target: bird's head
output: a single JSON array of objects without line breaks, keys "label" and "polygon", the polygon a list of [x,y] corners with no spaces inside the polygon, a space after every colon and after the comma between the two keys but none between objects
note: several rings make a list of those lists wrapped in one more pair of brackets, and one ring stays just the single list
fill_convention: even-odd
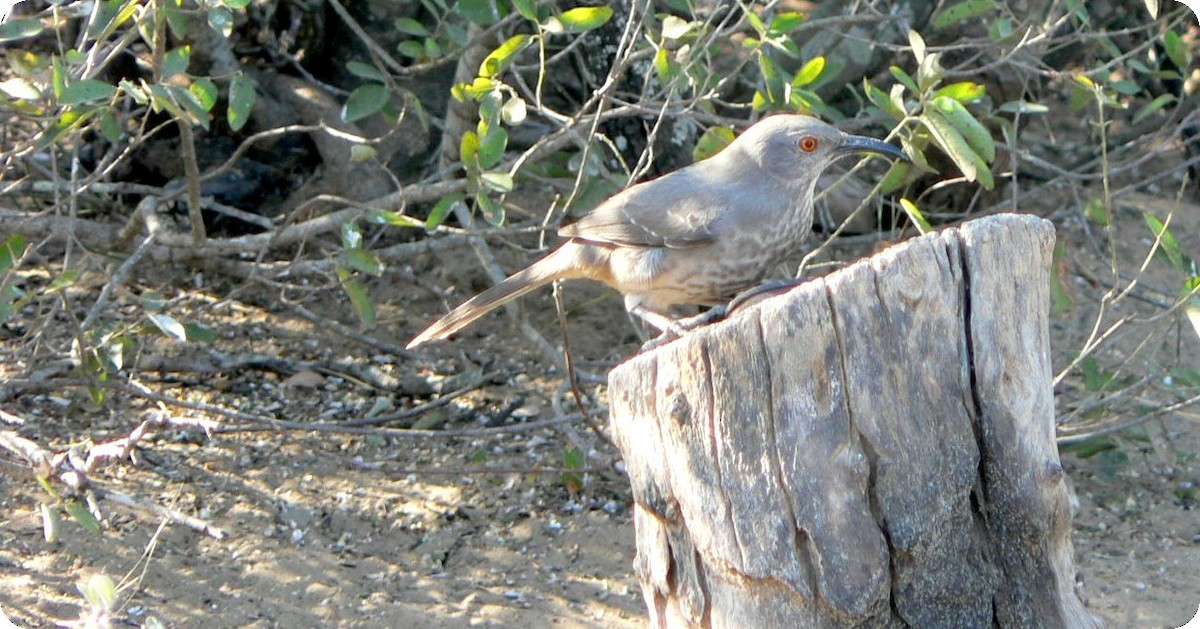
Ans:
[{"label": "bird's head", "polygon": [[763,119],[745,131],[735,142],[748,158],[756,162],[761,170],[775,177],[802,184],[813,182],[836,159],[849,154],[874,153],[909,160],[904,152],[894,145],[869,137],[846,134],[831,125],[807,115],[775,115]]}]

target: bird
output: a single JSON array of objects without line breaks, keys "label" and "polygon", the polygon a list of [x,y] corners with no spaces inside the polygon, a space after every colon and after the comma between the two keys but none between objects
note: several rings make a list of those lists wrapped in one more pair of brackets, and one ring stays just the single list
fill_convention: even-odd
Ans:
[{"label": "bird", "polygon": [[625,310],[666,334],[682,335],[683,330],[669,312],[672,305],[717,305],[760,282],[773,267],[798,249],[812,227],[814,190],[821,174],[837,158],[856,153],[871,153],[909,160],[901,148],[874,138],[847,134],[818,118],[801,114],[775,114],[755,122],[717,154],[660,177],[625,188],[558,233],[567,240],[550,253],[458,306],[412,339],[407,349],[450,337],[494,309],[555,280],[586,279],[602,282],[624,295]]}]

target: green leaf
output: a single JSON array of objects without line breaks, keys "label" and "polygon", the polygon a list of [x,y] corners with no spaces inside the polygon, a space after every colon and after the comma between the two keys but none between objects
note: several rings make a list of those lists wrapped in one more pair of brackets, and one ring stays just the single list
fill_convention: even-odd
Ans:
[{"label": "green leaf", "polygon": [[406,40],[397,45],[397,50],[404,56],[415,59],[420,59],[425,53],[425,48],[422,42],[417,40]]},{"label": "green leaf", "polygon": [[350,269],[343,267],[337,267],[337,273],[343,289],[346,293],[357,315],[364,326],[368,328],[374,327],[376,320],[376,310],[365,289],[359,280],[353,276]]},{"label": "green leaf", "polygon": [[926,45],[923,38],[914,30],[910,29],[908,32],[908,39],[915,58],[918,63],[919,64],[924,61],[926,54]]},{"label": "green leaf", "polygon": [[172,33],[176,38],[183,39],[187,37],[187,15],[176,2],[163,2],[159,6],[163,14]]},{"label": "green leaf", "polygon": [[116,87],[103,81],[92,79],[85,79],[70,84],[65,87],[59,100],[61,105],[76,105],[88,102],[99,101],[110,99],[117,91]]},{"label": "green leaf", "polygon": [[513,0],[514,7],[519,14],[526,19],[537,23],[539,19],[536,4],[536,0]]},{"label": "green leaf", "polygon": [[95,534],[100,534],[102,529],[101,525],[91,512],[86,509],[83,505],[74,500],[69,500],[63,505],[69,515],[86,530]]},{"label": "green leaf", "polygon": [[479,156],[479,166],[484,169],[489,169],[498,164],[502,158],[508,144],[508,133],[501,127],[497,125],[489,127],[480,139]]},{"label": "green leaf", "polygon": [[173,93],[169,88],[174,86],[157,84],[147,86],[149,90],[151,98],[151,105],[154,111],[166,111],[177,120],[190,123],[195,122],[180,104],[176,102]]},{"label": "green leaf", "polygon": [[516,55],[527,47],[533,41],[528,34],[519,34],[511,37],[487,56],[481,64],[478,73],[480,77],[493,77],[500,74],[512,64]]},{"label": "green leaf", "polygon": [[369,83],[361,86],[353,91],[349,96],[341,111],[341,117],[344,122],[354,122],[376,113],[391,99],[387,90],[382,84],[374,83]]},{"label": "green leaf", "polygon": [[[882,196],[887,196],[909,184],[920,176],[920,171],[912,165],[904,162],[896,161],[885,174],[879,185],[879,194]],[[909,150],[908,153],[912,155],[921,153]]]},{"label": "green leaf", "polygon": [[91,27],[88,31],[89,36],[97,39],[101,39],[122,26],[131,19],[142,7],[142,2],[138,0],[126,0],[124,4],[118,7],[116,0],[104,3],[105,7],[101,14],[106,16],[111,15],[111,19],[105,20],[104,18],[91,22]]},{"label": "green leaf", "polygon": [[490,78],[484,77],[478,77],[469,84],[459,84],[455,86],[462,97],[460,100],[464,100],[467,98],[478,100],[482,98],[486,95],[495,91],[500,83]]},{"label": "green leaf", "polygon": [[1173,103],[1177,100],[1175,96],[1168,93],[1159,96],[1149,103],[1138,109],[1133,118],[1131,123],[1136,124],[1155,112]]},{"label": "green leaf", "polygon": [[1049,112],[1049,108],[1039,103],[1033,103],[1025,101],[1010,101],[1003,104],[999,107],[999,111],[1007,113],[1034,114],[1044,114]]},{"label": "green leaf", "polygon": [[418,37],[426,37],[431,35],[430,31],[423,25],[415,19],[408,17],[401,17],[396,19],[393,23],[396,30],[406,34]]},{"label": "green leaf", "polygon": [[234,22],[234,17],[232,12],[227,7],[221,6],[217,6],[208,11],[207,18],[208,25],[215,31],[221,34],[228,39],[232,33]]},{"label": "green leaf", "polygon": [[85,583],[81,581],[75,585],[87,601],[92,609],[102,612],[108,612],[115,608],[117,590],[115,582],[105,574],[95,574]]},{"label": "green leaf", "polygon": [[440,47],[435,39],[431,37],[424,39],[424,54],[430,59],[435,59],[442,56],[442,52]]},{"label": "green leaf", "polygon": [[942,87],[935,92],[934,96],[951,98],[961,103],[966,104],[977,101],[985,95],[985,86],[968,81],[955,83]]},{"label": "green leaf", "polygon": [[44,538],[47,543],[55,543],[59,538],[59,534],[61,527],[61,518],[58,510],[45,503],[41,503],[40,508],[43,524],[43,532]]},{"label": "green leaf", "polygon": [[368,144],[357,143],[350,146],[350,156],[351,162],[360,162],[372,159],[378,155],[378,151],[372,146]]},{"label": "green leaf", "polygon": [[208,112],[196,96],[189,90],[177,85],[166,85],[166,91],[170,94],[170,98],[186,113],[183,119],[198,125],[207,130],[209,126],[209,116]]},{"label": "green leaf", "polygon": [[1110,87],[1119,93],[1127,96],[1136,95],[1142,91],[1142,87],[1130,80],[1118,80],[1110,83]]},{"label": "green leaf", "polygon": [[689,34],[695,27],[697,23],[688,21],[673,15],[668,15],[663,20],[661,31],[663,38],[669,40],[677,40]]},{"label": "green leaf", "polygon": [[694,161],[701,161],[715,155],[725,148],[735,139],[736,135],[733,129],[727,126],[709,127],[697,141],[693,154]]},{"label": "green leaf", "polygon": [[460,159],[465,163],[469,163],[475,160],[479,151],[480,144],[478,135],[474,131],[468,130],[463,135],[460,141]]},{"label": "green leaf", "polygon": [[481,125],[478,132],[482,135],[486,130],[486,125],[500,125],[501,117],[502,96],[499,90],[494,90],[484,94],[478,99],[479,103],[479,117],[481,121]]},{"label": "green leaf", "polygon": [[826,62],[825,57],[819,56],[805,63],[796,74],[792,82],[793,87],[802,87],[810,84],[819,79],[825,68]]},{"label": "green leaf", "polygon": [[1092,197],[1086,204],[1084,208],[1085,217],[1098,225],[1105,227],[1109,225],[1110,217],[1108,210],[1101,198],[1097,197]]},{"label": "green leaf", "polygon": [[1065,445],[1060,449],[1063,451],[1073,453],[1078,457],[1082,459],[1086,459],[1108,451],[1117,450],[1119,447],[1111,437],[1105,436],[1089,439],[1079,442]]},{"label": "green leaf", "polygon": [[459,0],[455,5],[455,12],[470,21],[480,25],[489,25],[497,21],[503,17],[501,13],[500,9],[495,0]]},{"label": "green leaf", "polygon": [[232,130],[239,131],[246,123],[251,113],[257,96],[253,81],[240,72],[232,78],[230,85],[227,119]]},{"label": "green leaf", "polygon": [[386,78],[375,65],[366,63],[359,61],[351,61],[346,63],[347,70],[354,76],[368,80],[383,83]]},{"label": "green leaf", "polygon": [[881,110],[893,117],[895,120],[899,121],[905,118],[906,114],[903,110],[897,107],[887,93],[876,87],[864,78],[863,85],[864,92],[869,101]]},{"label": "green leaf", "polygon": [[973,150],[989,164],[995,160],[995,143],[989,131],[958,101],[949,97],[943,96],[935,98],[930,104],[933,108],[945,116],[950,123],[961,133]]},{"label": "green leaf", "polygon": [[460,203],[464,197],[460,194],[456,193],[442,197],[430,212],[425,224],[425,229],[429,231],[433,231],[444,222],[446,217],[456,204]]},{"label": "green leaf", "polygon": [[54,56],[51,65],[51,81],[54,95],[56,99],[61,99],[66,87],[67,72],[63,66],[62,58],[58,56]]},{"label": "green leaf", "polygon": [[583,453],[578,448],[569,448],[564,451],[563,464],[564,469],[572,471],[562,473],[561,480],[568,491],[573,494],[577,493],[583,489],[583,481],[579,474],[572,470],[579,470],[583,468],[585,461]]},{"label": "green leaf", "polygon": [[1159,250],[1176,270],[1186,275],[1191,275],[1192,269],[1189,268],[1192,264],[1185,264],[1185,260],[1190,261],[1180,248],[1176,239],[1163,222],[1150,212],[1146,212],[1144,216],[1146,222],[1157,239],[1159,246]]},{"label": "green leaf", "polygon": [[171,77],[186,71],[190,63],[190,46],[184,45],[167,52],[163,59],[161,71],[161,78],[165,80]]},{"label": "green leaf", "polygon": [[578,7],[563,12],[558,18],[563,26],[566,33],[582,33],[596,28],[607,22],[613,16],[613,9],[606,7]]},{"label": "green leaf", "polygon": [[394,211],[375,209],[367,212],[364,218],[368,221],[376,224],[420,228],[424,226],[424,221]]},{"label": "green leaf", "polygon": [[502,225],[505,218],[505,210],[502,204],[488,196],[482,191],[475,195],[476,204],[489,224],[496,226]]},{"label": "green leaf", "polygon": [[377,276],[383,273],[386,267],[384,263],[372,252],[359,248],[350,248],[343,251],[344,257],[348,266],[354,269],[367,274]]},{"label": "green leaf", "polygon": [[250,4],[251,0],[222,0],[222,3],[229,8],[233,10],[238,10],[246,8]]},{"label": "green leaf", "polygon": [[768,34],[774,36],[785,35],[796,29],[804,22],[806,18],[805,14],[793,11],[781,13],[775,16],[771,21],[767,29]]},{"label": "green leaf", "polygon": [[208,344],[213,343],[217,340],[217,335],[215,331],[208,327],[194,323],[186,323],[184,326],[186,336],[189,341]]},{"label": "green leaf", "polygon": [[47,148],[65,134],[86,122],[94,114],[94,110],[81,111],[73,109],[67,109],[61,113],[49,127],[45,129],[39,137],[36,147],[39,151]]},{"label": "green leaf", "polygon": [[27,247],[27,240],[23,235],[15,234],[6,239],[0,246],[0,274],[6,273],[16,267],[17,262],[24,254]]},{"label": "green leaf", "polygon": [[664,84],[670,83],[678,74],[678,67],[670,61],[670,54],[666,48],[660,47],[656,52],[654,60],[654,67],[661,80]]},{"label": "green leaf", "polygon": [[187,338],[186,332],[182,324],[172,317],[168,315],[160,313],[150,313],[148,316],[157,328],[166,335],[172,337],[181,342],[186,342]]},{"label": "green leaf", "polygon": [[930,109],[920,119],[924,125],[931,133],[934,140],[943,151],[949,156],[968,181],[983,181],[980,176],[981,169],[986,170],[986,166],[957,129],[935,109]]},{"label": "green leaf", "polygon": [[746,16],[749,22],[759,36],[759,37],[763,37],[767,36],[767,31],[766,26],[759,15],[752,12],[747,12]]},{"label": "green leaf", "polygon": [[933,18],[932,23],[934,27],[940,29],[955,25],[967,20],[985,15],[996,8],[995,0],[964,0],[948,7]]},{"label": "green leaf", "polygon": [[117,119],[112,109],[106,109],[101,115],[99,122],[99,128],[102,135],[110,142],[115,144],[120,141],[123,131],[120,123]]},{"label": "green leaf", "polygon": [[219,88],[209,77],[200,77],[194,81],[188,87],[188,89],[196,99],[205,111],[211,111],[215,105],[219,97]]},{"label": "green leaf", "polygon": [[19,77],[15,77],[0,82],[0,91],[12,98],[21,100],[34,101],[41,99],[41,92],[38,88],[28,81]]},{"label": "green leaf", "polygon": [[989,27],[988,36],[994,42],[1003,42],[1012,37],[1014,33],[1014,29],[1012,21],[1007,18],[1001,18],[993,21]]},{"label": "green leaf", "polygon": [[481,180],[485,187],[496,192],[506,193],[511,191],[513,187],[513,178],[508,172],[486,172],[481,174]]},{"label": "green leaf", "polygon": [[74,269],[69,269],[62,272],[52,280],[45,290],[45,294],[53,294],[75,285],[78,280],[78,271]]},{"label": "green leaf", "polygon": [[8,20],[0,25],[0,43],[19,40],[35,36],[39,34],[44,30],[42,22],[39,19],[22,19]]},{"label": "green leaf", "polygon": [[913,78],[901,68],[897,66],[891,66],[889,69],[892,75],[912,93],[916,95],[922,94]]},{"label": "green leaf", "polygon": [[934,230],[919,208],[913,202],[906,198],[902,198],[900,201],[902,208],[921,234],[925,234]]},{"label": "green leaf", "polygon": [[1190,63],[1192,56],[1190,52],[1190,47],[1186,44],[1178,33],[1173,30],[1168,30],[1164,35],[1164,47],[1168,57],[1177,68],[1181,71],[1185,71],[1190,67]]},{"label": "green leaf", "polygon": [[759,67],[763,78],[763,95],[765,99],[764,106],[775,107],[781,107],[786,104],[786,92],[784,80],[781,71],[772,59],[762,51],[758,56]]},{"label": "green leaf", "polygon": [[939,83],[945,75],[945,71],[940,64],[940,55],[936,53],[932,53],[925,56],[919,65],[917,77],[917,83],[920,88],[921,95],[931,89]]}]

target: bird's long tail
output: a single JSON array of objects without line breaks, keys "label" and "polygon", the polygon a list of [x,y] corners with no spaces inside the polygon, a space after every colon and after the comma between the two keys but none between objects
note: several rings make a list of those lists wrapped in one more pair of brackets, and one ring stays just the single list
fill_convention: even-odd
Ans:
[{"label": "bird's long tail", "polygon": [[412,349],[429,342],[444,339],[468,326],[491,311],[534,290],[555,280],[578,277],[579,253],[574,246],[566,245],[558,249],[524,269],[510,276],[499,283],[469,299],[420,333],[407,345],[407,349]]}]

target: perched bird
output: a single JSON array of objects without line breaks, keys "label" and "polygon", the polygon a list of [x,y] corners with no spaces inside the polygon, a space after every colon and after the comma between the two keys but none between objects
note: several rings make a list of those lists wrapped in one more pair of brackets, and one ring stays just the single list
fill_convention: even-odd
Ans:
[{"label": "perched bird", "polygon": [[798,248],[812,226],[814,189],[822,172],[837,158],[852,153],[870,152],[908,159],[899,148],[876,139],[846,134],[815,118],[803,115],[774,115],[755,123],[716,155],[656,179],[634,185],[611,197],[578,221],[558,230],[567,240],[548,255],[460,305],[414,338],[407,348],[448,337],[494,309],[557,279],[584,279],[601,281],[624,295],[626,309],[661,331],[680,331],[668,309],[675,304],[715,305],[760,282],[773,267]]}]

